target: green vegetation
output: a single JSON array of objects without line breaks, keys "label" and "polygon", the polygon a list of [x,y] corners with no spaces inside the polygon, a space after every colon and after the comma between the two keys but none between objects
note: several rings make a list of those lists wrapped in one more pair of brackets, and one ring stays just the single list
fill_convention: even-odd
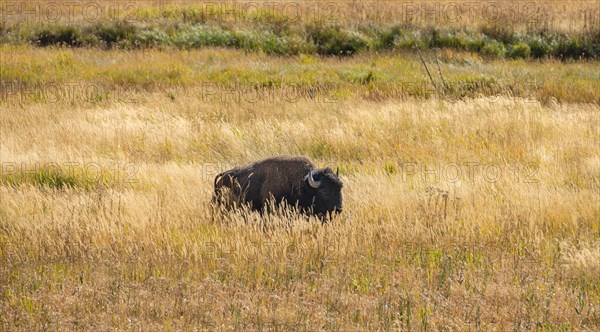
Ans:
[{"label": "green vegetation", "polygon": [[600,55],[600,30],[572,35],[542,31],[526,33],[518,33],[505,28],[484,26],[478,29],[466,30],[454,28],[425,28],[379,25],[359,26],[355,28],[317,24],[288,25],[270,25],[258,27],[243,27],[197,23],[129,23],[122,21],[108,21],[90,25],[49,25],[24,28],[16,26],[5,28],[0,41],[4,43],[29,43],[40,46],[62,45],[73,47],[93,47],[133,49],[155,47],[173,47],[179,49],[187,49],[207,47],[225,47],[254,52],[258,51],[274,55],[316,54],[330,56],[347,56],[367,51],[392,51],[415,48],[415,44],[421,48],[444,48],[479,53],[487,56],[515,58],[526,58],[595,59]]}]

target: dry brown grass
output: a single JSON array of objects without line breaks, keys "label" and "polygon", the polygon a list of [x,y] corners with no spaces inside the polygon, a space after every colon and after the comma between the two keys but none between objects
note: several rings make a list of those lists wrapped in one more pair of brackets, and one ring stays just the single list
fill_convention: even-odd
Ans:
[{"label": "dry brown grass", "polygon": [[59,1],[48,4],[40,1],[32,2],[19,0],[15,1],[3,1],[4,19],[9,25],[14,22],[30,24],[73,23],[78,24],[82,22],[93,23],[114,19],[138,20],[175,18],[186,19],[183,8],[194,8],[206,21],[228,24],[234,23],[240,25],[283,21],[294,22],[322,22],[328,24],[350,25],[375,23],[408,25],[418,27],[441,26],[448,27],[475,28],[498,25],[521,31],[542,29],[572,33],[597,30],[600,25],[599,17],[600,11],[595,1],[582,0],[556,1],[512,1],[508,0],[490,1],[452,1],[448,0],[434,1],[359,0],[341,1],[298,1],[290,0],[272,1],[222,0],[218,1],[154,0],[111,2],[91,0]]},{"label": "dry brown grass", "polygon": [[[2,326],[6,329],[193,329],[197,328],[288,329],[424,329],[597,328],[600,321],[598,265],[600,160],[598,151],[600,110],[595,105],[561,104],[543,106],[533,101],[505,98],[483,98],[454,102],[430,100],[381,103],[357,99],[328,104],[311,102],[239,104],[201,101],[196,95],[183,95],[174,100],[159,93],[139,95],[135,104],[109,103],[96,106],[84,103],[3,105],[0,154],[4,163],[0,223]],[[345,185],[345,214],[326,225],[291,215],[262,218],[253,214],[213,214],[209,205],[213,177],[219,169],[280,153],[309,155],[319,164],[340,166]],[[49,162],[58,162],[59,175],[75,177],[75,185],[62,187],[35,175]],[[65,163],[98,162],[115,181],[97,185],[96,178],[80,168],[70,172]],[[133,181],[114,172],[108,162],[134,166]],[[458,182],[447,164],[460,164],[461,174]],[[5,182],[9,172],[14,182]]]}]

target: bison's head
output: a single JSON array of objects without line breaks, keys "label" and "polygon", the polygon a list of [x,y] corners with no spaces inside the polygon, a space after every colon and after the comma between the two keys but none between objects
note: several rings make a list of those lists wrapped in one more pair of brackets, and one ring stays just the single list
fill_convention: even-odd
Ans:
[{"label": "bison's head", "polygon": [[310,203],[313,213],[324,217],[326,214],[339,213],[343,210],[342,199],[342,195],[341,190],[343,185],[338,176],[337,172],[335,173],[329,168],[324,169],[317,169],[310,172],[304,179],[306,186],[307,194],[310,198]]}]

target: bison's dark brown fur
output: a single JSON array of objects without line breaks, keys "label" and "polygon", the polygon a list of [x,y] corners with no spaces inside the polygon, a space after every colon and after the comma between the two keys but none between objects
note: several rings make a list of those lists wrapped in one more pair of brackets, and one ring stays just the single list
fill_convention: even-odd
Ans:
[{"label": "bison's dark brown fur", "polygon": [[[215,188],[213,200],[218,203],[234,203],[238,205],[247,204],[253,210],[263,211],[272,199],[275,206],[285,203],[298,208],[302,212],[321,215],[342,211],[342,197],[341,192],[342,184],[337,175],[330,168],[322,169],[317,169],[313,163],[305,157],[299,156],[276,156],[232,169],[216,176],[214,183]],[[314,188],[315,183],[320,183],[319,188]],[[311,186],[311,176],[313,181]]]}]

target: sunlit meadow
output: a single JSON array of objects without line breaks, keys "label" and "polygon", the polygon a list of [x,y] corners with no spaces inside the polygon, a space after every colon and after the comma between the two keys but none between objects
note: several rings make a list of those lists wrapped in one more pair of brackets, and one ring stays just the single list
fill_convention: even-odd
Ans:
[{"label": "sunlit meadow", "polygon": [[[312,52],[277,56],[264,51],[222,47],[177,48],[172,45],[140,48],[41,46],[14,39],[0,45],[2,85],[0,116],[0,330],[270,330],[597,330],[600,326],[600,77],[598,60],[493,56],[451,47],[423,49],[422,59],[415,50],[364,50],[352,56],[328,56]],[[284,210],[264,216],[244,210],[224,211],[210,204],[215,174],[235,166],[278,154],[306,155],[320,167],[338,167],[344,186],[344,213],[325,223]],[[341,24],[386,19],[377,5],[370,12],[355,2],[340,9]],[[545,21],[549,28],[567,32],[569,26],[552,6]],[[142,6],[147,19],[160,19],[160,9]],[[182,15],[174,1],[168,21]]]}]

